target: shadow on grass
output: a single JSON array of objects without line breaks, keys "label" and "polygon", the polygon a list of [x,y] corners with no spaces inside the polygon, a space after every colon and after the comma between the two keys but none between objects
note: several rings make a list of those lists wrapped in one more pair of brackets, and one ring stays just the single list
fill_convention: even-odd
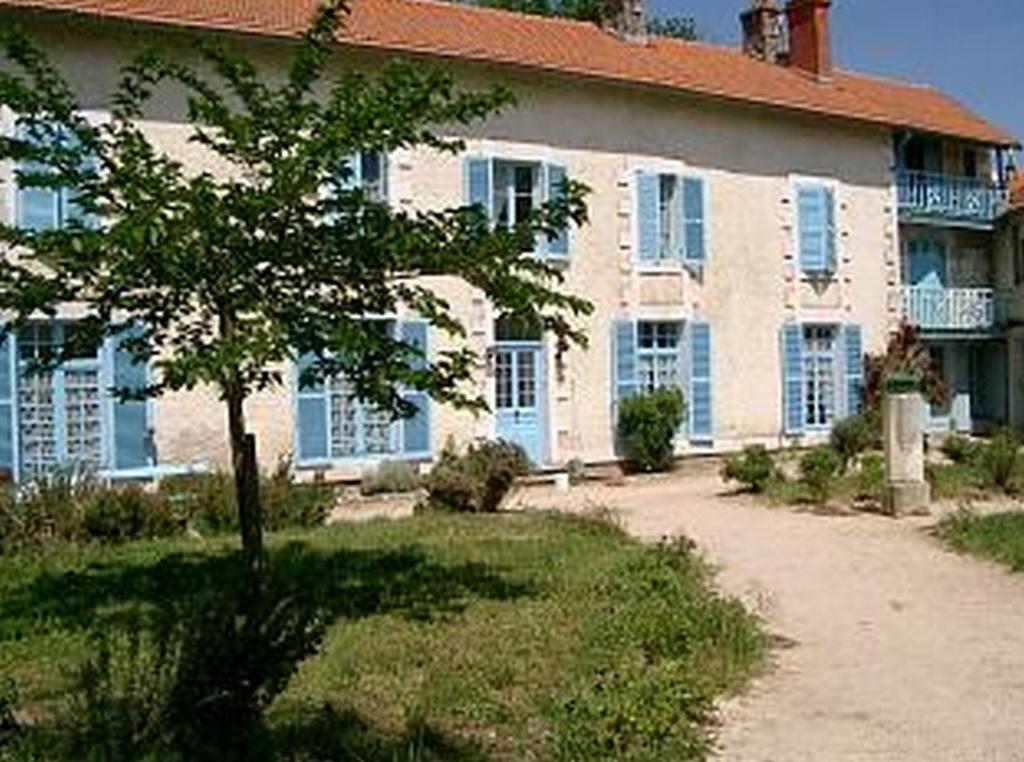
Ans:
[{"label": "shadow on grass", "polygon": [[[301,542],[294,542],[270,552],[268,566],[276,589],[305,606],[321,611],[331,621],[391,613],[420,621],[460,612],[472,598],[507,600],[535,593],[530,583],[504,577],[485,563],[442,564],[430,559],[420,547],[413,545],[387,550],[317,550]],[[175,553],[150,563],[114,561],[95,562],[84,570],[41,574],[25,584],[7,591],[0,616],[0,639],[19,637],[36,629],[88,630],[138,626],[140,613],[150,623],[184,618],[227,593],[242,588],[243,570],[239,553],[227,551],[216,555],[201,553]]]},{"label": "shadow on grass", "polygon": [[432,726],[416,722],[401,736],[390,736],[373,727],[357,714],[349,711],[340,712],[326,705],[318,713],[293,721],[275,733],[272,742],[278,759],[293,762],[311,762],[323,760],[357,760],[364,762],[487,762],[490,758],[483,750],[463,740],[453,740]]}]

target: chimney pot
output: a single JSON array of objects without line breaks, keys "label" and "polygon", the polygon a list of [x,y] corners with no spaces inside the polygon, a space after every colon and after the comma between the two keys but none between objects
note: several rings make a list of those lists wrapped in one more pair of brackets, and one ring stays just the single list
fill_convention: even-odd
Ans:
[{"label": "chimney pot", "polygon": [[753,0],[751,7],[740,15],[743,32],[743,51],[752,57],[772,63],[778,63],[782,59],[784,51],[784,38],[781,17],[782,13],[774,0]]},{"label": "chimney pot", "polygon": [[789,48],[788,60],[791,65],[804,70],[822,79],[827,79],[832,71],[829,34],[829,10],[832,0],[790,0],[786,8],[788,28]]}]

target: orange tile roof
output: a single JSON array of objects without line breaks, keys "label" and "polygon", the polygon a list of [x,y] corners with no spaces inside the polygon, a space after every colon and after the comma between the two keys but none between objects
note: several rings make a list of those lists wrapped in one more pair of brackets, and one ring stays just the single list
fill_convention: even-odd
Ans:
[{"label": "orange tile roof", "polygon": [[[754,60],[735,48],[654,37],[645,45],[625,42],[589,23],[533,16],[429,0],[352,0],[350,13],[340,34],[342,42],[356,46],[510,65],[605,80],[679,90],[707,96],[901,128],[925,131],[1001,146],[1017,145],[1017,139],[976,115],[955,100],[933,89],[839,71],[824,83],[798,70]],[[304,29],[317,4],[317,0],[0,0],[0,8],[55,10],[134,21],[279,36],[292,35]]]}]

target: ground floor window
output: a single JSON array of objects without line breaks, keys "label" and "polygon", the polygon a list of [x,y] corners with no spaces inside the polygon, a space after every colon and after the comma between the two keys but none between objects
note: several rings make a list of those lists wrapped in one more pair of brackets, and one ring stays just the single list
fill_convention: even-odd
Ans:
[{"label": "ground floor window", "polygon": [[343,377],[334,377],[329,382],[330,452],[332,458],[341,458],[357,456],[377,456],[395,453],[397,449],[396,425],[390,413],[385,412],[373,405],[359,400],[351,383]]},{"label": "ground floor window", "polygon": [[637,323],[637,337],[636,368],[639,391],[649,392],[660,388],[681,387],[683,378],[682,367],[682,346],[683,324],[679,322],[650,322],[642,321]]},{"label": "ground floor window", "polygon": [[[312,356],[303,356],[298,363],[296,375],[297,412],[296,429],[296,446],[299,464],[312,466],[328,461],[362,458],[375,459],[396,455],[421,457],[431,454],[429,400],[425,393],[408,390],[402,396],[418,412],[410,418],[396,419],[393,414],[359,398],[354,383],[342,373],[324,379],[309,378],[316,363]],[[419,321],[373,320],[374,325],[407,344],[426,352],[427,323]],[[419,365],[426,361],[419,357],[413,363]]]},{"label": "ground floor window", "polygon": [[99,351],[74,358],[53,369],[39,365],[53,356],[63,343],[65,325],[58,323],[34,323],[18,335],[18,427],[22,472],[30,479],[63,467],[98,471],[103,466],[105,424],[103,412],[102,363]]},{"label": "ground floor window", "polygon": [[[0,466],[19,478],[28,481],[62,470],[91,472],[139,469],[153,465],[155,458],[146,400],[138,398],[122,399],[111,389],[116,382],[121,390],[143,392],[148,384],[148,366],[122,347],[116,335],[97,346],[71,350],[72,322],[58,320],[30,322],[0,344]],[[135,334],[127,328],[119,335]]]},{"label": "ground floor window", "polygon": [[805,425],[810,428],[829,428],[833,422],[836,414],[837,384],[836,350],[837,330],[836,326],[810,325],[804,327],[803,361],[804,365],[804,393]]}]

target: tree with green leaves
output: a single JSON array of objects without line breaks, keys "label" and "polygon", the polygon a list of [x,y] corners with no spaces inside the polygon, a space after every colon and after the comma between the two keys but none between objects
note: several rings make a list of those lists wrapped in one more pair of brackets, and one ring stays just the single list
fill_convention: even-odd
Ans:
[{"label": "tree with green leaves", "polygon": [[[499,313],[539,322],[563,348],[586,341],[575,320],[592,309],[587,301],[563,292],[561,270],[525,253],[539,237],[554,238],[586,220],[585,187],[566,180],[555,197],[514,228],[495,227],[478,206],[414,212],[391,207],[350,182],[355,155],[417,148],[458,154],[464,145],[444,132],[481,121],[513,102],[506,90],[461,91],[448,73],[395,61],[372,75],[342,68],[336,76],[335,32],[344,21],[344,0],[332,0],[318,12],[291,58],[282,80],[210,37],[196,39],[203,69],[150,49],[125,65],[106,120],[99,124],[85,119],[64,77],[20,31],[7,28],[0,35],[0,103],[18,115],[17,134],[0,139],[0,160],[14,160],[20,188],[61,189],[83,214],[55,230],[0,224],[0,244],[16,254],[0,262],[0,307],[10,332],[41,316],[56,316],[62,305],[75,304],[81,319],[70,324],[66,343],[48,361],[58,365],[75,352],[115,336],[136,361],[152,369],[144,388],[117,387],[117,395],[144,397],[212,384],[226,408],[243,548],[251,570],[260,572],[262,541],[253,441],[246,428],[245,402],[253,393],[283,383],[287,365],[305,357],[302,385],[343,373],[360,399],[398,418],[416,413],[400,390],[418,390],[443,403],[480,412],[486,406],[467,383],[481,360],[461,339],[466,330],[449,304],[423,281],[424,276],[453,276],[481,291]],[[224,171],[196,171],[159,148],[145,132],[145,111],[157,93],[173,91],[186,95],[187,111],[182,120],[191,137]],[[426,356],[423,348],[394,335],[366,316],[414,314],[454,340],[451,348]]]}]

